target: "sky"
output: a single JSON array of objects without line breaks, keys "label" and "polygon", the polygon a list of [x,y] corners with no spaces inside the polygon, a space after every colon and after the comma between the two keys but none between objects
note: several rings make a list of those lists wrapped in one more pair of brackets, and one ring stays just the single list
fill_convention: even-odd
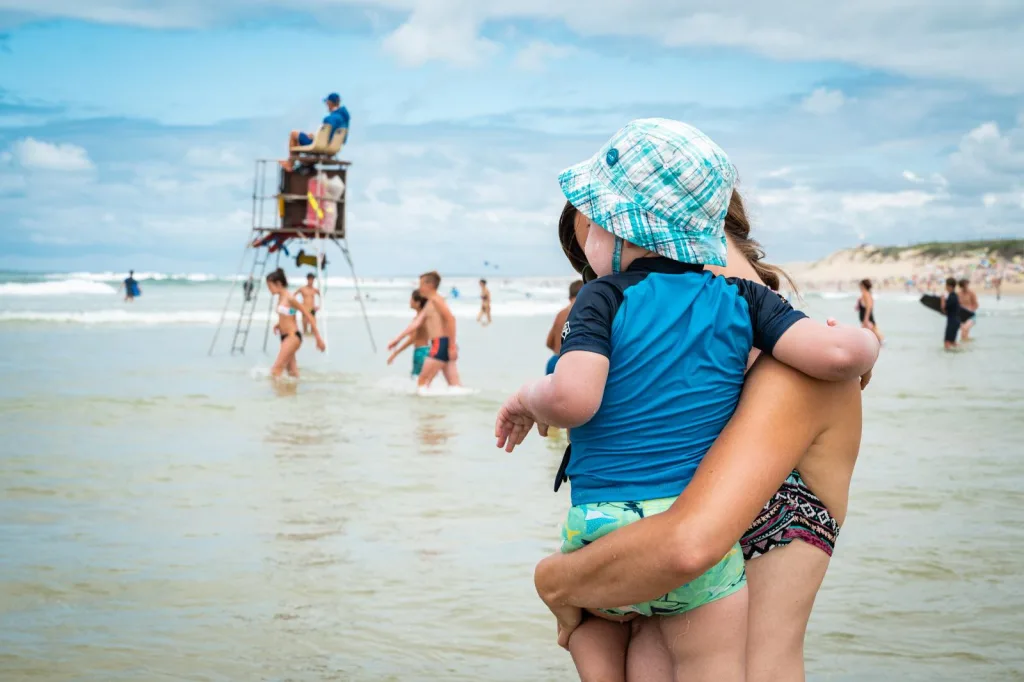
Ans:
[{"label": "sky", "polygon": [[846,3],[794,0],[766,3],[724,0],[0,0],[0,270],[232,272],[249,235],[254,159],[282,157],[290,129],[315,130],[325,113],[322,98],[339,91],[353,119],[343,157],[350,161],[347,216],[349,240],[360,275],[405,275],[435,268],[450,274],[548,275],[568,272],[556,238],[560,170],[593,154],[619,128],[633,118],[668,117],[695,124],[721,145],[735,163],[757,236],[774,262],[810,261],[862,242],[899,245],[929,240],[1021,237],[1024,230],[1024,4],[1017,0],[960,3],[925,0],[868,0]]}]

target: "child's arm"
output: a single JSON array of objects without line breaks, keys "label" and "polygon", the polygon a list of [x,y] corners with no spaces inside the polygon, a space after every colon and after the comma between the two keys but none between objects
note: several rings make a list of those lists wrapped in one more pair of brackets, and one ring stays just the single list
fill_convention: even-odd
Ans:
[{"label": "child's arm", "polygon": [[609,369],[609,359],[598,353],[583,351],[570,351],[561,356],[553,374],[523,387],[519,393],[524,406],[535,418],[538,423],[563,428],[574,428],[586,423],[591,419],[600,407]]},{"label": "child's arm", "polygon": [[400,354],[407,348],[413,345],[413,339],[410,337],[405,340],[405,342],[392,352],[387,361],[388,365],[392,364],[395,358]]},{"label": "child's arm", "polygon": [[495,430],[498,447],[510,452],[525,439],[535,423],[539,426],[541,435],[547,435],[547,426],[572,428],[588,422],[600,407],[609,367],[608,358],[600,354],[586,351],[572,351],[561,356],[554,374],[525,385],[504,403],[498,414]]},{"label": "child's arm", "polygon": [[871,330],[863,327],[839,326],[829,327],[806,317],[796,322],[783,333],[770,353],[778,360],[814,378],[831,381],[843,381],[861,377],[870,371],[878,356],[880,345],[876,336]]},{"label": "child's arm", "polygon": [[595,280],[584,287],[569,315],[559,361],[553,374],[526,385],[508,399],[499,412],[495,430],[499,446],[510,452],[523,441],[535,422],[540,423],[542,435],[548,425],[571,428],[587,423],[600,408],[609,370],[611,326],[623,297],[621,290],[605,281]]},{"label": "child's arm", "polygon": [[426,314],[426,306],[414,319],[409,326],[391,341],[388,345],[389,350],[393,349],[404,338],[414,333],[424,322]]},{"label": "child's arm", "polygon": [[729,279],[739,288],[740,294],[747,300],[753,331],[753,345],[788,365],[818,379],[840,381],[861,377],[873,367],[880,347],[877,337],[869,330],[861,327],[827,326],[809,319],[804,313],[794,310],[790,304],[777,293],[760,284],[745,280]]}]

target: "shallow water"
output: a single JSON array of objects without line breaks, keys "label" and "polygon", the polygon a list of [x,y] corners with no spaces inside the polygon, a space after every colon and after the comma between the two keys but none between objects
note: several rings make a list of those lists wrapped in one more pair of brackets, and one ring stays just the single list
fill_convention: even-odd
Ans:
[{"label": "shallow water", "polygon": [[[568,656],[554,645],[553,625],[532,589],[532,567],[558,544],[557,526],[569,497],[549,492],[561,447],[533,436],[512,456],[492,447],[493,415],[504,396],[544,368],[543,340],[558,296],[519,297],[504,318],[496,289],[494,325],[486,329],[461,320],[462,372],[471,396],[412,396],[405,355],[391,368],[371,352],[359,319],[339,316],[330,323],[331,353],[322,357],[308,343],[300,352],[301,382],[276,386],[260,376],[272,359],[252,349],[248,357],[205,356],[213,327],[160,318],[74,322],[65,313],[118,309],[110,300],[0,297],[0,427],[4,435],[0,453],[0,680],[555,680],[574,679]],[[973,343],[957,355],[941,352],[942,319],[906,296],[879,297],[877,316],[889,338],[865,401],[865,436],[846,525],[811,622],[806,646],[810,680],[1023,680],[1024,564],[1024,310],[1020,300],[988,301]],[[222,288],[175,294],[148,290],[129,316],[218,309]],[[850,319],[853,299],[809,299],[812,314]],[[379,343],[401,326],[399,305],[371,319]],[[29,319],[24,311],[65,315],[62,324]]]}]

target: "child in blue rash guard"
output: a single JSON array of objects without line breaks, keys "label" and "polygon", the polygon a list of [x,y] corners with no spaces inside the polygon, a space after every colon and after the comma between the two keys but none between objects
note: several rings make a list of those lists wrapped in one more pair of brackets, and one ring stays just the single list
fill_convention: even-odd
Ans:
[{"label": "child in blue rash guard", "polygon": [[[676,120],[635,120],[618,132],[594,157],[561,173],[563,194],[578,211],[578,234],[585,233],[584,253],[598,278],[583,287],[566,323],[559,360],[553,374],[523,387],[505,402],[495,422],[498,445],[511,453],[535,423],[570,428],[572,454],[566,471],[572,487],[572,505],[562,529],[562,551],[570,552],[644,516],[665,511],[690,481],[697,467],[730,418],[738,402],[749,352],[753,346],[814,377],[829,380],[855,379],[873,367],[880,345],[872,332],[854,327],[830,327],[813,322],[764,285],[704,272],[703,265],[725,266],[724,221],[737,173],[723,151],[701,132]],[[573,631],[568,644],[582,679],[622,679],[630,626],[611,620],[654,615],[673,658],[677,678],[724,681],[744,679],[746,592],[742,553],[735,546],[720,562],[698,578],[652,601],[596,613]]]}]

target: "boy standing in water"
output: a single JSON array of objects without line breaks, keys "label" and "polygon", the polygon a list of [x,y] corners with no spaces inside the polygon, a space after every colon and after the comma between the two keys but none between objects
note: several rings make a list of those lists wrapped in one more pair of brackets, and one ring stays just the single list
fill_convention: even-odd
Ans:
[{"label": "boy standing in water", "polygon": [[449,386],[460,386],[456,363],[458,355],[458,347],[456,343],[456,321],[444,298],[438,292],[442,278],[435,270],[419,276],[419,291],[427,301],[424,311],[425,315],[424,321],[431,339],[429,353],[418,381],[418,387],[428,387],[439,371],[443,374]]},{"label": "boy standing in water", "polygon": [[[386,362],[390,366],[397,356],[409,346],[414,346],[412,376],[418,378],[422,371],[423,366],[430,349],[430,338],[426,322],[426,314],[424,310],[427,301],[418,290],[413,290],[410,300],[410,307],[417,313],[412,323],[388,345],[387,349],[393,351]],[[408,337],[404,344],[398,345],[405,337]]]},{"label": "boy standing in water", "polygon": [[976,312],[979,306],[979,302],[976,294],[970,287],[970,281],[962,278],[959,282],[961,307],[971,312],[971,317],[965,321],[960,325],[961,341],[970,341],[969,333],[976,321]]},{"label": "boy standing in water", "polygon": [[943,299],[941,305],[942,312],[946,314],[947,321],[944,339],[944,348],[948,350],[957,348],[957,333],[960,327],[960,301],[956,292],[957,280],[951,277],[946,280],[946,288],[947,294]]},{"label": "boy standing in water", "polygon": [[[314,286],[315,276],[312,272],[307,275],[307,283],[296,292],[301,299],[303,304],[311,313],[314,318],[318,309],[317,302],[317,298],[320,294],[319,290]],[[311,329],[309,319],[304,317],[303,320],[304,333],[309,333]]]},{"label": "boy standing in water", "polygon": [[546,344],[553,354],[547,363],[545,375],[549,375],[554,373],[561,347],[566,321],[580,291],[584,284],[582,280],[578,280],[571,283],[569,289],[569,304],[557,313],[552,326],[548,334]]}]

